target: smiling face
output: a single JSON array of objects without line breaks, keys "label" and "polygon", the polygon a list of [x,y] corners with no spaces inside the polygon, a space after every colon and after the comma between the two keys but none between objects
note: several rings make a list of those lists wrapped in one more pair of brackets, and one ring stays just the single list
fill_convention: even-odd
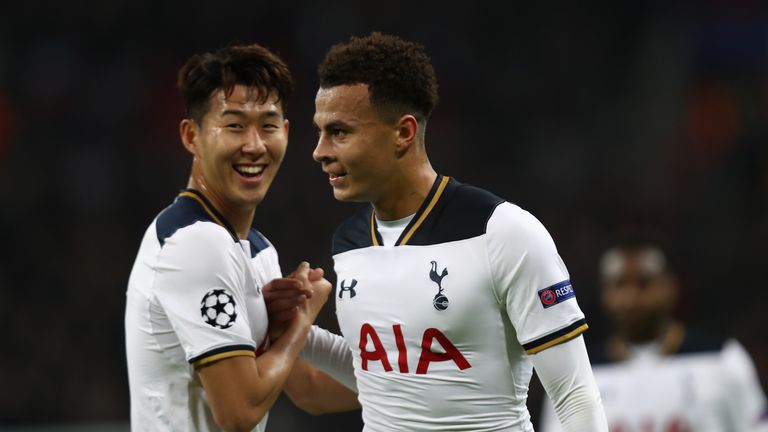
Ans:
[{"label": "smiling face", "polygon": [[222,90],[215,91],[210,98],[210,107],[200,124],[190,119],[183,120],[180,126],[182,138],[186,148],[194,155],[191,186],[201,191],[225,216],[230,211],[253,210],[264,198],[276,174],[285,154],[288,136],[288,122],[283,115],[282,105],[277,101],[277,96],[272,94],[263,101],[257,90],[237,84],[228,98]]},{"label": "smiling face", "polygon": [[313,120],[319,133],[318,142],[312,157],[322,165],[323,171],[327,173],[336,199],[343,201],[366,201],[375,203],[381,200],[398,180],[398,159],[397,155],[398,129],[396,125],[385,122],[370,102],[368,86],[363,84],[343,85],[319,89],[316,96],[316,111]]}]

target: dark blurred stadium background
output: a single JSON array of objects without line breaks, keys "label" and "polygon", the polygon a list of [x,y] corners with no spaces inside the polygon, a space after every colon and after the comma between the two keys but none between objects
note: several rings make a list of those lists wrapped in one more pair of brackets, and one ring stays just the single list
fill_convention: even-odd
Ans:
[{"label": "dark blurred stadium background", "polygon": [[[77,422],[126,423],[129,410],[122,327],[126,280],[146,224],[185,186],[191,159],[180,144],[176,128],[184,110],[175,88],[175,72],[188,55],[234,42],[260,42],[283,55],[295,75],[298,91],[289,102],[291,135],[288,155],[271,193],[257,213],[256,226],[278,246],[284,270],[304,259],[330,269],[329,238],[334,228],[355,206],[334,202],[325,177],[310,158],[316,136],[311,123],[316,86],[315,67],[330,44],[378,29],[422,42],[433,59],[439,77],[441,101],[430,122],[427,145],[437,170],[489,189],[533,212],[549,228],[571,273],[580,303],[592,325],[587,341],[606,335],[607,325],[598,306],[595,263],[606,242],[623,227],[653,225],[672,241],[684,278],[684,300],[679,313],[687,321],[708,331],[736,336],[751,352],[766,385],[768,366],[766,263],[768,238],[768,8],[764,2],[746,0],[686,2],[460,2],[354,2],[191,0],[185,2],[90,1],[4,2],[0,8],[0,306],[3,338],[0,353],[0,429]],[[301,414],[282,399],[271,415],[271,430],[359,430],[359,414],[314,418]],[[320,324],[336,330],[332,304],[327,306]]]}]

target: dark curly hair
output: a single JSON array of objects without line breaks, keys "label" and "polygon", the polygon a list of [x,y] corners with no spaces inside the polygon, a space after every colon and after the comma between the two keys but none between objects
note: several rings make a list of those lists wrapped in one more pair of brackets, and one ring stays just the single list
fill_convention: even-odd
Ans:
[{"label": "dark curly hair", "polygon": [[257,44],[224,47],[216,52],[194,55],[179,69],[177,85],[185,100],[186,115],[201,124],[204,116],[210,108],[210,96],[216,91],[222,89],[228,98],[237,84],[244,85],[256,91],[259,96],[259,102],[263,104],[274,90],[285,114],[287,108],[285,99],[293,93],[293,81],[289,70],[283,60],[269,50]]},{"label": "dark curly hair", "polygon": [[412,114],[421,122],[427,119],[438,102],[437,82],[433,66],[422,45],[393,36],[375,32],[366,37],[351,37],[349,41],[332,46],[317,69],[321,88],[328,88],[341,85],[368,84],[370,103],[382,114],[400,115],[405,112]]}]

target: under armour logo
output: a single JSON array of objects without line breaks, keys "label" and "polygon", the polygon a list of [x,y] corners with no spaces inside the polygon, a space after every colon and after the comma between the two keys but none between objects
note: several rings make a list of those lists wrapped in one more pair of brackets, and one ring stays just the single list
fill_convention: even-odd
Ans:
[{"label": "under armour logo", "polygon": [[438,292],[435,296],[433,300],[433,305],[438,311],[442,311],[447,309],[449,302],[447,298],[443,293],[443,289],[441,283],[443,278],[448,275],[447,268],[448,267],[444,268],[440,274],[438,274],[437,269],[437,265],[436,261],[431,261],[430,279],[438,285]]},{"label": "under armour logo", "polygon": [[356,279],[352,279],[351,283],[349,286],[345,286],[345,280],[342,280],[340,284],[339,295],[338,295],[340,299],[344,297],[343,296],[344,292],[349,292],[349,297],[352,298],[356,296],[356,292],[355,292],[354,288],[357,284],[357,280]]}]

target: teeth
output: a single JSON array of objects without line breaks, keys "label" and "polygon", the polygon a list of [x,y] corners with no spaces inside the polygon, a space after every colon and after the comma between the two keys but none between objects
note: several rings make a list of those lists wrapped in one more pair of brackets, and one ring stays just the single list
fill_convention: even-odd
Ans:
[{"label": "teeth", "polygon": [[236,169],[238,172],[246,174],[255,175],[259,174],[263,171],[264,167],[265,166],[237,166]]}]

